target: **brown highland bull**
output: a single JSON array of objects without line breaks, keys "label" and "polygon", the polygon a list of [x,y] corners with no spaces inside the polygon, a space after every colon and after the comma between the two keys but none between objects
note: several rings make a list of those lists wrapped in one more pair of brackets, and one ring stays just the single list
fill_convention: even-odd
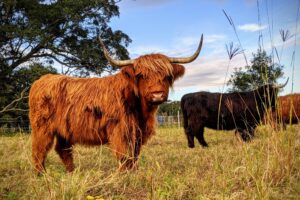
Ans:
[{"label": "brown highland bull", "polygon": [[39,172],[45,170],[44,162],[48,152],[51,148],[56,137],[56,142],[55,149],[65,166],[67,171],[71,172],[74,168],[72,152],[72,147],[74,144],[97,145],[108,144],[118,159],[122,164],[122,168],[130,168],[134,167],[138,158],[141,148],[154,133],[155,121],[155,114],[159,105],[167,100],[169,89],[175,80],[184,74],[185,68],[179,63],[189,63],[196,59],[201,50],[203,39],[203,34],[197,50],[192,56],[185,58],[173,58],[160,54],[155,54],[145,55],[133,60],[120,61],[112,59],[101,40],[99,40],[106,58],[107,58],[112,65],[122,67],[121,71],[114,75],[102,78],[75,78],[62,75],[45,75],[38,80],[32,85],[29,96],[30,117],[30,121],[32,129],[32,156],[35,169]]},{"label": "brown highland bull", "polygon": [[295,94],[290,94],[283,96],[279,96],[277,99],[277,107],[275,111],[267,113],[268,114],[264,116],[264,122],[265,124],[270,123],[275,129],[279,129],[278,124],[280,124],[284,127],[282,128],[285,129],[287,124],[296,124],[300,122],[300,94]]}]

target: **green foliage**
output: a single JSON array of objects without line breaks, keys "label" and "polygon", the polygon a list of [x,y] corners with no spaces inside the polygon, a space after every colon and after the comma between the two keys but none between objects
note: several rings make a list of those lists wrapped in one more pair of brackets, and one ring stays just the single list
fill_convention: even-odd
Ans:
[{"label": "green foliage", "polygon": [[105,0],[93,0],[89,1],[83,0],[58,0],[54,1],[42,0],[25,0],[21,1],[5,0],[0,3],[0,13],[1,17],[0,26],[0,70],[1,74],[10,74],[15,69],[20,66],[28,65],[29,62],[35,62],[38,60],[45,62],[52,66],[56,63],[75,69],[88,75],[88,72],[91,71],[97,74],[101,74],[104,70],[111,69],[100,48],[97,42],[97,36],[100,34],[108,48],[115,53],[116,57],[121,59],[128,58],[128,53],[123,45],[127,45],[131,41],[129,37],[119,30],[114,31],[107,25],[111,18],[119,15],[119,11],[115,1]]},{"label": "green foliage", "polygon": [[179,110],[181,113],[180,101],[169,101],[164,103],[159,106],[158,114],[161,115],[177,115],[177,114]]},{"label": "green foliage", "polygon": [[[33,82],[38,79],[43,75],[51,73],[52,75],[57,73],[56,69],[50,66],[46,67],[38,63],[31,65],[12,72],[12,73],[8,78],[8,82],[6,82],[7,86],[6,90],[0,92],[0,111],[7,105],[15,99],[19,98],[20,93],[25,89],[23,88],[28,88],[24,93],[24,97],[28,96],[29,88]],[[13,106],[24,111],[11,111],[0,114],[0,119],[1,123],[0,126],[7,125],[3,120],[9,118],[9,119],[14,118],[19,118],[17,119],[27,122],[23,125],[28,127],[28,98],[24,98],[15,105]]]},{"label": "green foliage", "polygon": [[246,66],[246,70],[244,71],[240,68],[235,70],[228,83],[228,84],[232,86],[232,88],[230,88],[230,91],[247,91],[255,89],[259,86],[269,83],[276,83],[277,79],[283,76],[283,71],[282,73],[283,66],[272,62],[271,56],[267,56],[266,52],[262,49],[258,49],[256,54],[253,54],[253,59],[251,62],[251,66]]},{"label": "green foliage", "polygon": [[16,91],[21,92],[23,88],[29,88],[34,81],[38,79],[43,75],[51,73],[52,74],[56,74],[57,72],[57,70],[51,66],[47,66],[45,67],[40,64],[37,64],[37,63],[30,66],[28,67],[30,68],[21,68],[21,69],[14,72],[13,75],[13,83],[15,90]]}]

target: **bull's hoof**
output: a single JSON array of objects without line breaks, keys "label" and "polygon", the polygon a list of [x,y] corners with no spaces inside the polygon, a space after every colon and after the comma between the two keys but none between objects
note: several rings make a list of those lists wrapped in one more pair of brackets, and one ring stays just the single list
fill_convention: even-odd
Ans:
[{"label": "bull's hoof", "polygon": [[37,175],[38,177],[39,175],[39,177],[44,175],[46,173],[46,169],[44,167],[40,167],[39,165],[37,166],[36,166],[34,170]]},{"label": "bull's hoof", "polygon": [[66,166],[66,170],[68,173],[72,173],[74,171],[75,167],[73,164],[71,165]]},{"label": "bull's hoof", "polygon": [[137,162],[132,159],[127,159],[129,160],[124,160],[124,161],[119,163],[119,167],[118,171],[124,172],[125,171],[129,171],[136,170],[138,169],[138,165]]},{"label": "bull's hoof", "polygon": [[126,166],[123,165],[119,166],[118,171],[121,172],[125,172],[134,171],[138,170],[138,165],[137,164],[135,165],[130,167]]},{"label": "bull's hoof", "polygon": [[45,172],[36,172],[36,174],[38,177],[42,177],[44,173]]},{"label": "bull's hoof", "polygon": [[201,144],[202,147],[204,148],[208,148],[208,144],[206,142],[205,144]]},{"label": "bull's hoof", "polygon": [[188,144],[189,149],[190,148],[194,148],[196,146],[193,144]]},{"label": "bull's hoof", "polygon": [[248,134],[246,135],[241,135],[242,140],[245,142],[250,142],[253,138],[254,137]]},{"label": "bull's hoof", "polygon": [[245,129],[237,129],[235,133],[239,133],[240,137],[243,141],[244,142],[250,142],[254,137],[254,130],[250,131],[249,131]]}]

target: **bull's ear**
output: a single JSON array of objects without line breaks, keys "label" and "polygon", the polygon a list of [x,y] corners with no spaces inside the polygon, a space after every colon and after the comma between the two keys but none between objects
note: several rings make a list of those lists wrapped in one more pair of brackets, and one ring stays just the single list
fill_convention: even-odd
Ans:
[{"label": "bull's ear", "polygon": [[176,64],[172,64],[173,68],[173,72],[174,80],[178,79],[179,78],[184,75],[185,71],[185,69],[182,65]]},{"label": "bull's ear", "polygon": [[134,79],[135,76],[133,66],[125,66],[127,67],[123,67],[121,71],[124,75],[130,79]]},{"label": "bull's ear", "polygon": [[[135,96],[138,96],[138,92],[137,81],[135,74],[135,70],[134,72],[133,66],[127,66],[122,68],[121,73],[125,75],[126,78],[127,76],[128,82],[128,87],[133,90]],[[126,98],[129,98],[127,97],[131,95],[129,94],[125,94]],[[130,90],[127,90],[127,92],[130,92]]]}]

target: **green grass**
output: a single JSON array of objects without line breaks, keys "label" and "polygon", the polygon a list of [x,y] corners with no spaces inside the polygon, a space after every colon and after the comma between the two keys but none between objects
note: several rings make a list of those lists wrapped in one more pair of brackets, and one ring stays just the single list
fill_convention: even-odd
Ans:
[{"label": "green grass", "polygon": [[233,131],[227,132],[206,129],[205,137],[210,146],[206,149],[202,148],[198,143],[194,149],[188,149],[183,129],[173,128],[160,128],[147,145],[143,147],[139,162],[139,168],[133,171],[125,172],[118,172],[118,163],[107,146],[91,147],[75,146],[74,157],[76,169],[72,174],[65,173],[64,167],[56,154],[53,150],[49,153],[46,164],[47,174],[39,177],[34,173],[31,163],[31,141],[29,135],[17,134],[12,137],[0,136],[0,199],[300,199],[300,126],[294,126],[283,132],[275,132],[267,127],[259,127],[254,140],[249,143],[242,143]]}]

